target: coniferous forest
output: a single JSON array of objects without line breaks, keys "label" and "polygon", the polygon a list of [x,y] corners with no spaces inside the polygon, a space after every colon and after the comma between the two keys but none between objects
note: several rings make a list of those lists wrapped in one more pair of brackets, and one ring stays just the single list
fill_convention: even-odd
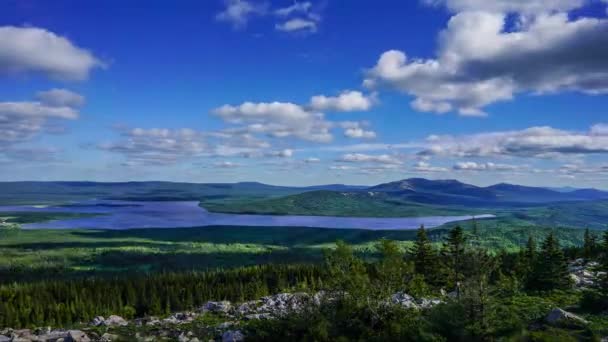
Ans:
[{"label": "coniferous forest", "polygon": [[[248,321],[242,328],[250,340],[271,340],[287,338],[306,341],[365,340],[390,341],[488,341],[506,339],[539,341],[568,340],[594,341],[608,333],[608,319],[604,314],[608,308],[608,232],[599,238],[587,231],[583,246],[564,249],[555,234],[549,234],[541,241],[529,238],[524,248],[516,252],[490,251],[480,246],[475,230],[465,230],[457,226],[438,244],[431,241],[423,226],[417,231],[414,243],[404,250],[394,241],[384,239],[377,242],[374,256],[362,256],[347,243],[338,241],[334,249],[326,249],[321,263],[273,264],[207,271],[149,273],[135,276],[87,277],[75,279],[8,283],[0,286],[0,326],[18,328],[49,326],[69,327],[87,323],[97,316],[119,315],[127,319],[148,316],[165,316],[177,311],[194,310],[210,300],[227,300],[238,303],[281,292],[325,293],[327,298],[321,305],[306,305],[300,310],[276,319]],[[386,304],[388,298],[399,293],[406,293],[416,298],[437,298],[439,303],[425,310],[414,310]],[[588,286],[578,288],[571,274],[572,264],[576,260],[598,274],[596,281]],[[549,323],[546,316],[557,307],[575,312],[577,318]]]}]

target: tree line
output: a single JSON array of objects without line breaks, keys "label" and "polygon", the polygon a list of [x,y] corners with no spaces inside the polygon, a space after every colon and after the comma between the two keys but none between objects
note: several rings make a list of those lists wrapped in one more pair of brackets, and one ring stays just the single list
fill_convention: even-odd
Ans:
[{"label": "tree line", "polygon": [[[94,316],[116,314],[129,318],[150,315],[162,315],[195,308],[210,300],[243,301],[282,291],[324,291],[331,294],[332,302],[283,319],[250,323],[250,336],[282,336],[299,340],[350,340],[354,339],[383,340],[490,340],[524,333],[537,334],[542,332],[526,332],[529,324],[545,315],[552,304],[545,299],[563,295],[568,300],[580,298],[572,293],[572,282],[568,269],[568,259],[583,257],[587,261],[599,261],[598,270],[608,271],[608,232],[601,240],[587,230],[584,245],[576,248],[562,249],[556,235],[550,234],[541,242],[529,238],[526,245],[517,253],[492,253],[481,247],[474,230],[466,231],[460,227],[453,228],[441,244],[432,243],[422,226],[418,231],[413,247],[404,252],[395,241],[383,240],[378,242],[379,257],[375,260],[362,259],[348,244],[338,241],[335,248],[327,251],[322,265],[267,265],[205,272],[163,273],[111,279],[93,278],[65,281],[44,281],[0,286],[0,327],[65,326],[76,323],[90,321]],[[425,312],[404,310],[385,306],[387,298],[401,290],[417,298],[443,298],[445,303]],[[604,275],[593,287],[584,292],[579,306],[594,313],[608,310],[608,276]]]}]

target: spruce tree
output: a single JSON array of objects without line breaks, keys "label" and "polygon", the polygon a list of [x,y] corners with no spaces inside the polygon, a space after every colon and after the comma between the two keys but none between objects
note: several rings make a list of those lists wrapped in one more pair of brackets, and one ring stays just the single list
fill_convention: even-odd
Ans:
[{"label": "spruce tree", "polygon": [[527,288],[534,288],[535,277],[534,273],[538,256],[537,247],[535,239],[531,236],[529,236],[527,243],[522,255],[520,262],[520,272],[522,273],[520,276],[524,283]]},{"label": "spruce tree", "polygon": [[594,256],[596,248],[596,241],[595,236],[591,234],[589,229],[587,228],[585,231],[584,237],[583,256],[586,262],[587,262]]},{"label": "spruce tree", "polygon": [[457,226],[449,232],[448,237],[442,249],[441,253],[444,266],[444,271],[447,277],[446,281],[448,286],[454,286],[458,287],[464,278],[464,269],[466,265],[464,264],[465,246],[466,241],[463,229],[459,226]]},{"label": "spruce tree", "polygon": [[432,283],[436,280],[437,266],[437,255],[427,235],[424,225],[421,225],[417,232],[417,238],[412,249],[411,254],[413,258],[415,271],[418,274],[422,275],[427,282]]},{"label": "spruce tree", "polygon": [[571,284],[571,279],[568,270],[568,266],[565,257],[557,239],[552,231],[542,244],[542,248],[537,260],[534,272],[534,282],[531,284],[533,288],[544,291],[558,289],[567,289]]}]

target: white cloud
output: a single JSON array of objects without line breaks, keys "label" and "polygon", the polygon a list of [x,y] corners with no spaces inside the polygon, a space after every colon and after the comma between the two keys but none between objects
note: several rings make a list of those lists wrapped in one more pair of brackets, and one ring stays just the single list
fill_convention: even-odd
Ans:
[{"label": "white cloud", "polygon": [[319,158],[314,157],[310,157],[306,159],[303,161],[306,163],[317,163],[321,161]]},{"label": "white cloud", "polygon": [[220,162],[215,162],[213,165],[214,167],[219,168],[237,168],[241,166],[241,164],[236,163],[228,161],[224,161]]},{"label": "white cloud", "polygon": [[351,138],[368,139],[372,139],[376,137],[376,133],[373,131],[365,130],[359,127],[355,127],[357,128],[348,128],[344,131],[344,135],[347,137]]},{"label": "white cloud", "polygon": [[310,105],[313,109],[323,111],[349,112],[356,111],[369,111],[375,102],[374,96],[365,96],[361,91],[346,90],[334,97],[330,97],[323,95],[316,95],[311,98]]},{"label": "white cloud", "polygon": [[11,74],[41,73],[53,79],[68,80],[82,80],[87,79],[91,70],[97,67],[104,67],[103,63],[87,50],[76,46],[69,40],[44,29],[33,27],[25,27],[3,26],[0,30],[0,73]]},{"label": "white cloud", "polygon": [[289,158],[290,158],[293,156],[294,152],[292,149],[285,149],[281,150],[268,152],[265,154],[265,156],[270,157]]},{"label": "white cloud", "polygon": [[320,113],[311,112],[296,104],[285,102],[260,103],[246,102],[237,106],[225,105],[214,110],[213,113],[219,116],[227,122],[237,124],[248,124],[240,128],[250,133],[265,134],[276,138],[295,137],[305,140],[316,142],[329,142],[334,138],[330,132],[332,124],[324,119],[324,115]]},{"label": "white cloud", "polygon": [[275,10],[274,13],[279,16],[288,16],[297,13],[308,13],[312,6],[312,3],[307,1],[303,1],[305,2],[294,2],[294,4],[293,5]]},{"label": "white cloud", "polygon": [[473,11],[483,11],[503,13],[522,13],[527,14],[542,13],[556,11],[567,11],[581,7],[587,2],[584,0],[423,0],[423,3],[431,5],[444,5],[454,12]]},{"label": "white cloud", "polygon": [[562,174],[572,175],[579,174],[589,174],[593,175],[604,174],[608,173],[608,164],[604,165],[593,165],[571,164],[565,164],[560,167],[558,171]]},{"label": "white cloud", "polygon": [[525,165],[521,166],[505,164],[499,164],[491,162],[482,163],[472,162],[460,162],[456,163],[453,167],[454,170],[467,171],[515,171],[524,169],[528,168]]},{"label": "white cloud", "polygon": [[396,164],[394,165],[402,164],[402,161],[394,156],[386,154],[378,155],[371,155],[359,153],[348,153],[350,154],[345,154],[340,158],[336,161],[342,162],[355,163],[369,163],[392,164]]},{"label": "white cloud", "polygon": [[414,169],[415,171],[420,172],[426,173],[435,172],[444,172],[448,171],[447,168],[434,166],[430,165],[428,162],[422,161],[420,161],[415,164]]},{"label": "white cloud", "polygon": [[61,126],[56,126],[64,120],[76,120],[79,116],[79,112],[77,108],[72,107],[55,103],[52,105],[37,101],[26,101],[22,102],[0,102],[0,153],[10,153],[10,151],[16,149],[15,145],[21,143],[29,141],[41,133],[46,132],[56,132],[61,131]]},{"label": "white cloud", "polygon": [[362,126],[366,126],[370,123],[366,122],[342,121],[337,124],[344,129],[344,136],[355,139],[372,139],[376,138],[376,133],[373,131],[364,129]]},{"label": "white cloud", "polygon": [[[509,100],[519,93],[543,94],[565,91],[575,91],[591,94],[603,94],[608,92],[608,19],[581,17],[570,18],[566,13],[544,12],[519,16],[517,26],[507,30],[507,15],[502,11],[489,11],[470,10],[464,5],[455,7],[464,11],[454,15],[440,35],[437,59],[409,58],[404,52],[395,50],[387,51],[382,54],[374,67],[368,70],[364,85],[372,90],[384,87],[392,88],[414,97],[412,104],[413,108],[420,111],[443,113],[454,110],[465,116],[484,116],[483,107],[496,102]],[[489,6],[513,6],[512,11],[523,11],[526,1],[488,1]],[[462,1],[461,3],[479,4],[480,1]],[[541,1],[531,1],[539,6]],[[567,2],[558,1],[561,5]]]},{"label": "white cloud", "polygon": [[207,151],[207,146],[204,141],[202,133],[191,129],[167,129],[155,128],[149,129],[135,128],[121,132],[124,140],[112,143],[103,143],[98,145],[99,149],[124,155],[130,165],[148,164],[155,165],[162,165],[173,164],[194,157],[203,155]]},{"label": "white cloud", "polygon": [[251,17],[258,15],[264,15],[268,9],[265,3],[255,3],[251,1],[243,0],[225,0],[225,9],[216,15],[216,20],[230,23],[235,29],[239,29],[245,27]]},{"label": "white cloud", "polygon": [[479,157],[502,156],[531,157],[553,157],[562,155],[591,154],[597,154],[608,153],[608,135],[603,134],[603,125],[596,125],[588,132],[581,132],[561,130],[546,126],[528,128],[523,130],[482,133],[462,136],[428,136],[427,141],[428,146],[418,154],[422,155],[435,155],[459,157]]},{"label": "white cloud", "polygon": [[55,89],[57,88],[46,91],[38,92],[36,96],[39,101],[44,104],[49,106],[56,107],[80,107],[84,105],[85,101],[84,97],[74,92],[70,91],[66,89]]},{"label": "white cloud", "polygon": [[333,165],[328,167],[328,169],[332,170],[341,171],[345,171],[355,169],[351,166],[345,165]]},{"label": "white cloud", "polygon": [[282,23],[278,23],[274,26],[278,31],[289,32],[309,32],[313,33],[317,31],[317,22],[313,20],[309,19],[299,18],[293,18]]}]

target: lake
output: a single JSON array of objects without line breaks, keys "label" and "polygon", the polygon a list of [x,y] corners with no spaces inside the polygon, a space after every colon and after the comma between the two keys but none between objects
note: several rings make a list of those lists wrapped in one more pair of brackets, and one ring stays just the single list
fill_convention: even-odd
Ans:
[{"label": "lake", "polygon": [[[170,228],[226,225],[235,226],[270,226],[293,227],[340,228],[382,230],[401,229],[416,229],[423,223],[428,229],[450,222],[468,220],[474,216],[442,216],[420,217],[388,218],[332,217],[324,216],[299,216],[255,215],[211,213],[200,207],[198,201],[130,201],[98,200],[77,203],[72,205],[41,207],[37,206],[0,206],[0,212],[18,211],[23,212],[51,212],[74,213],[91,213],[100,215],[85,217],[55,220],[46,222],[25,224],[21,227],[28,229],[56,229],[79,228],[121,229],[142,228]],[[494,215],[479,215],[474,218],[490,218]]]}]

